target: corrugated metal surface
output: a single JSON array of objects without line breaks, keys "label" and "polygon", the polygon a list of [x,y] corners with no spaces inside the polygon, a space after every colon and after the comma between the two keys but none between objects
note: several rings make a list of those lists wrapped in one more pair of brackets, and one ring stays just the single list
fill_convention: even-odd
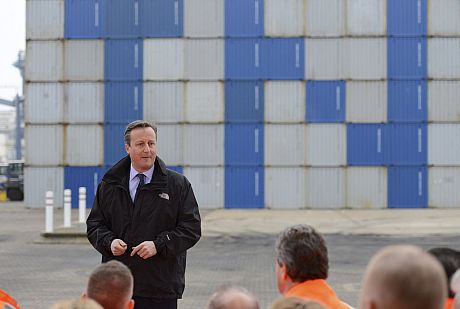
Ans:
[{"label": "corrugated metal surface", "polygon": [[161,123],[174,123],[183,122],[185,118],[184,115],[184,90],[185,84],[182,82],[146,82],[144,85],[144,102],[143,107],[144,119],[160,124]]},{"label": "corrugated metal surface", "polygon": [[186,0],[184,4],[184,37],[224,37],[224,5],[225,0]]},{"label": "corrugated metal surface", "polygon": [[178,173],[183,174],[183,167],[181,166],[167,166],[168,169],[174,171]]},{"label": "corrugated metal surface", "polygon": [[303,36],[305,27],[304,24],[304,19],[305,5],[306,1],[302,0],[287,0],[283,1],[275,0],[265,0],[265,6],[264,10],[265,14],[265,35],[275,37]]},{"label": "corrugated metal surface", "polygon": [[460,36],[460,2],[456,0],[445,0],[440,3],[436,1],[428,1],[428,35],[445,36]]},{"label": "corrugated metal surface", "polygon": [[329,168],[314,167],[306,169],[306,188],[305,192],[306,200],[306,208],[332,208],[336,209],[345,207],[346,200],[345,195],[345,181],[346,177],[344,168]]},{"label": "corrugated metal surface", "polygon": [[427,74],[427,39],[423,37],[419,37],[415,38],[388,38],[388,78],[395,79],[419,79],[426,78]]},{"label": "corrugated metal surface", "polygon": [[64,35],[64,0],[50,0],[32,1],[28,0],[26,3],[26,39],[31,39],[35,40],[42,39],[62,39]]},{"label": "corrugated metal surface", "polygon": [[183,35],[184,27],[184,0],[166,0],[160,1],[140,0],[140,21],[142,25],[142,37],[179,37]]},{"label": "corrugated metal surface", "polygon": [[185,125],[184,130],[184,149],[183,153],[184,157],[184,165],[213,166],[222,166],[224,163],[224,125]]},{"label": "corrugated metal surface", "polygon": [[311,39],[307,38],[305,41],[305,65],[306,79],[321,80],[340,80],[346,78],[345,61],[346,61],[344,52],[347,46],[345,39]]},{"label": "corrugated metal surface", "polygon": [[306,86],[306,122],[342,122],[345,120],[346,100],[345,102],[346,94],[345,81],[307,81]]},{"label": "corrugated metal surface", "polygon": [[460,124],[454,123],[450,124],[430,124],[428,127],[428,165],[451,166],[455,166],[460,165],[460,138],[459,140],[460,132]]},{"label": "corrugated metal surface", "polygon": [[428,203],[429,207],[439,208],[444,207],[454,208],[460,206],[460,190],[458,190],[460,183],[460,167],[428,167],[428,192],[429,192],[428,196],[429,200]]},{"label": "corrugated metal surface", "polygon": [[225,0],[225,35],[231,37],[256,37],[263,36],[264,32],[264,0]]},{"label": "corrugated metal surface", "polygon": [[458,98],[460,98],[460,81],[428,81],[428,120],[434,122],[460,122],[460,105],[458,102]]},{"label": "corrugated metal surface", "polygon": [[300,81],[265,81],[265,121],[271,123],[300,123],[304,121],[305,117],[305,83]]},{"label": "corrugated metal surface", "polygon": [[378,0],[347,0],[347,34],[357,36],[365,36],[369,35],[376,36],[382,36],[386,35],[386,30],[387,26],[386,21],[386,1]]},{"label": "corrugated metal surface", "polygon": [[64,71],[63,64],[63,43],[60,41],[28,41],[26,44],[26,53],[25,76],[26,81],[50,81],[54,82],[62,80]]},{"label": "corrugated metal surface", "polygon": [[264,167],[225,167],[225,208],[264,208]]},{"label": "corrugated metal surface", "polygon": [[264,122],[264,82],[260,81],[225,81],[225,121],[231,123],[258,122]]},{"label": "corrugated metal surface", "polygon": [[27,142],[27,146],[25,149],[25,161],[27,165],[46,166],[52,166],[63,165],[64,157],[64,127],[61,125],[29,125],[25,127],[25,139]]},{"label": "corrugated metal surface", "polygon": [[67,165],[78,166],[98,166],[103,165],[104,153],[103,154],[104,146],[104,128],[100,125],[89,125],[68,125],[66,129],[65,145],[66,149],[65,154],[65,162]]},{"label": "corrugated metal surface", "polygon": [[64,76],[64,80],[79,81],[99,81],[104,79],[104,42],[101,40],[67,40],[64,44],[65,69]]},{"label": "corrugated metal surface", "polygon": [[427,167],[388,167],[388,208],[426,208],[428,200],[428,190],[427,186],[428,182],[427,177]]},{"label": "corrugated metal surface", "polygon": [[142,119],[143,95],[143,82],[105,82],[105,102],[104,107],[105,113],[104,118],[107,123],[123,123],[139,119]]},{"label": "corrugated metal surface", "polygon": [[[346,67],[346,74],[348,78],[359,80],[382,80],[387,78],[387,40],[384,38],[350,38],[346,40],[346,59],[344,63]],[[425,53],[425,64],[426,62],[426,51]]]},{"label": "corrugated metal surface", "polygon": [[265,138],[264,142],[265,148],[264,153],[265,165],[270,166],[294,166],[305,165],[306,161],[305,145],[306,137],[306,132],[305,125],[297,124],[265,124],[264,133]]},{"label": "corrugated metal surface", "polygon": [[157,154],[169,165],[184,165],[184,126],[177,124],[163,124],[160,126],[158,126],[157,145]]},{"label": "corrugated metal surface", "polygon": [[306,11],[305,24],[306,28],[305,33],[309,36],[323,37],[328,36],[336,36],[334,37],[345,35],[346,24],[345,9],[345,1],[339,0],[310,0],[306,2]]},{"label": "corrugated metal surface", "polygon": [[104,83],[68,83],[65,87],[66,106],[64,118],[67,123],[102,123],[104,120]]},{"label": "corrugated metal surface", "polygon": [[213,209],[222,208],[224,204],[224,167],[186,167],[184,170],[184,174],[192,184],[194,193],[200,208]]},{"label": "corrugated metal surface", "polygon": [[313,166],[341,166],[346,165],[346,148],[347,144],[346,137],[346,125],[342,124],[310,124],[306,126],[306,164]]},{"label": "corrugated metal surface", "polygon": [[392,124],[387,126],[388,150],[387,154],[388,156],[387,162],[391,165],[427,165],[427,124]]},{"label": "corrugated metal surface", "polygon": [[101,167],[79,167],[69,166],[64,168],[64,189],[71,189],[72,208],[78,208],[79,194],[79,187],[86,187],[86,207],[91,208],[97,191],[97,187],[105,173],[107,168]]},{"label": "corrugated metal surface", "polygon": [[28,208],[43,208],[47,205],[45,203],[46,191],[54,191],[54,207],[58,208],[62,208],[63,204],[64,176],[64,169],[61,167],[25,167],[24,174],[24,195],[25,203]]},{"label": "corrugated metal surface", "polygon": [[110,38],[135,38],[140,37],[141,32],[140,11],[145,8],[140,7],[140,0],[109,0],[105,6],[104,6],[106,23],[105,26],[105,37]]},{"label": "corrugated metal surface", "polygon": [[393,122],[426,122],[428,117],[427,104],[427,80],[410,80],[400,81],[402,80],[395,81],[393,80],[388,82],[388,121]]},{"label": "corrugated metal surface", "polygon": [[146,39],[144,42],[144,80],[181,80],[185,78],[184,73],[184,64],[185,40],[179,39]]},{"label": "corrugated metal surface", "polygon": [[185,85],[185,119],[187,122],[206,123],[218,123],[224,121],[224,82],[187,82]]},{"label": "corrugated metal surface", "polygon": [[[396,0],[387,0],[387,16],[388,30],[387,28],[388,35],[395,36],[419,36],[426,35],[427,31],[427,0],[408,0],[404,1]],[[438,5],[442,5],[440,2]]]},{"label": "corrugated metal surface", "polygon": [[305,208],[306,202],[306,168],[302,167],[267,167],[265,170],[265,207],[271,209],[301,209]]},{"label": "corrugated metal surface", "polygon": [[25,123],[57,123],[62,122],[64,111],[64,87],[62,83],[27,83],[26,86],[25,93],[26,103],[24,104],[25,112]]},{"label": "corrugated metal surface", "polygon": [[225,124],[225,165],[242,165],[263,166],[264,162],[264,128],[263,124]]},{"label": "corrugated metal surface", "polygon": [[220,80],[224,79],[224,39],[192,39],[187,41],[186,42],[185,57],[186,61],[185,66],[185,78],[192,80]]},{"label": "corrugated metal surface", "polygon": [[263,40],[262,54],[262,76],[266,79],[295,80],[299,80],[303,79],[305,74],[304,53],[304,39],[296,38],[285,38],[281,39],[267,39]]},{"label": "corrugated metal surface", "polygon": [[112,166],[120,160],[127,155],[124,144],[123,138],[125,129],[128,123],[120,124],[112,124],[104,123],[104,166]]},{"label": "corrugated metal surface", "polygon": [[347,161],[349,165],[359,165],[363,166],[384,165],[385,161],[385,155],[388,151],[384,142],[386,138],[386,129],[385,125],[379,124],[347,124]]},{"label": "corrugated metal surface", "polygon": [[460,57],[457,56],[460,54],[460,38],[430,38],[428,41],[428,77],[434,79],[449,79],[453,78],[457,79],[460,78]]},{"label": "corrugated metal surface", "polygon": [[143,74],[143,40],[105,40],[104,76],[106,81],[127,81],[142,80]]},{"label": "corrugated metal surface", "polygon": [[383,167],[350,167],[346,169],[346,181],[347,199],[346,206],[351,208],[362,209],[375,209],[386,208],[387,204],[387,169]]},{"label": "corrugated metal surface", "polygon": [[87,39],[102,38],[104,34],[105,18],[105,6],[106,0],[65,0],[65,38],[76,39]]},{"label": "corrugated metal surface", "polygon": [[263,63],[261,58],[263,54],[262,51],[262,39],[225,39],[225,78],[232,80],[257,80],[262,78],[263,71],[262,68]]},{"label": "corrugated metal surface", "polygon": [[387,118],[387,81],[346,81],[346,122],[352,122],[359,123],[372,122],[377,123],[382,122],[386,122]]}]

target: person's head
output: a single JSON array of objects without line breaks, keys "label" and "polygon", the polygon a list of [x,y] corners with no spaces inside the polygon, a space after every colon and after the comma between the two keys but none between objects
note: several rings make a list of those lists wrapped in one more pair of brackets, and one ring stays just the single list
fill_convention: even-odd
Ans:
[{"label": "person's head", "polygon": [[258,309],[260,308],[259,304],[257,300],[250,292],[243,288],[238,286],[226,285],[219,288],[211,297],[208,304],[208,309]]},{"label": "person's head", "polygon": [[460,269],[453,274],[450,283],[450,288],[454,293],[455,294],[454,309],[460,309]]},{"label": "person's head", "polygon": [[377,252],[370,261],[364,274],[361,298],[361,309],[417,309],[421,308],[428,309],[442,309],[447,296],[447,289],[445,275],[441,265],[432,255],[417,247],[400,245],[386,247]]},{"label": "person's head", "polygon": [[156,126],[146,121],[138,120],[132,122],[126,127],[124,135],[125,148],[130,157],[133,167],[139,172],[144,172],[150,169],[154,164],[156,157],[157,130]]},{"label": "person's head", "polygon": [[447,282],[449,291],[449,298],[453,298],[455,294],[449,287],[450,282],[453,274],[460,268],[460,252],[450,248],[436,247],[437,248],[432,248],[427,251],[431,254],[440,262],[444,269],[447,278]]},{"label": "person's head", "polygon": [[308,280],[323,279],[327,279],[328,275],[328,252],[324,238],[312,227],[308,225],[297,225],[288,228],[281,232],[276,243],[276,272],[278,288],[281,294],[285,294],[291,286]]},{"label": "person's head", "polygon": [[286,298],[281,298],[274,302],[269,308],[270,309],[327,309],[324,306],[314,301],[308,301],[300,298],[294,297],[284,297]]},{"label": "person's head", "polygon": [[57,303],[52,306],[51,309],[105,309],[95,301],[90,299],[74,299],[76,300],[72,300],[62,301]]},{"label": "person's head", "polygon": [[133,294],[133,277],[129,268],[120,262],[113,260],[99,265],[91,274],[88,281],[86,292],[83,296],[83,298],[89,298],[94,300],[106,309],[122,309],[133,308],[135,302],[131,299]]}]

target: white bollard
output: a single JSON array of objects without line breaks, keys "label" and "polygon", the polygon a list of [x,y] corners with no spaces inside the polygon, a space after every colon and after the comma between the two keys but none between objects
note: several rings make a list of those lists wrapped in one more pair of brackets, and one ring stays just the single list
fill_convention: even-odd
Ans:
[{"label": "white bollard", "polygon": [[54,221],[53,210],[53,202],[54,204],[53,197],[53,191],[46,191],[46,198],[45,203],[46,201],[45,220],[45,232],[48,233],[52,233],[54,230],[53,225]]},{"label": "white bollard", "polygon": [[79,223],[85,223],[86,219],[86,188],[84,187],[79,187]]},{"label": "white bollard", "polygon": [[64,227],[71,227],[71,190],[69,189],[65,189],[64,192]]}]

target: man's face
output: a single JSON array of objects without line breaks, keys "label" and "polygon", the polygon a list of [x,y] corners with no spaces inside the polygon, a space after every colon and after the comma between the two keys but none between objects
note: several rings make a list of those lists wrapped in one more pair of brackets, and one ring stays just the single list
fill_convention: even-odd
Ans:
[{"label": "man's face", "polygon": [[130,136],[130,145],[125,144],[125,148],[131,159],[133,167],[139,172],[144,172],[152,167],[156,158],[156,135],[153,129],[149,127],[145,128],[136,128],[131,131]]}]

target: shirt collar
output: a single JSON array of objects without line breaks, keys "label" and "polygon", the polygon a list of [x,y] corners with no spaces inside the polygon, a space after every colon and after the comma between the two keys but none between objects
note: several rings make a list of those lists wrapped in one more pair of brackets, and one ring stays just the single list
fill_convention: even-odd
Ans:
[{"label": "shirt collar", "polygon": [[[140,173],[145,175],[147,179],[146,179],[145,183],[149,183],[151,180],[153,175],[154,169],[154,165],[152,165],[152,167],[148,170],[144,172]],[[130,172],[130,181],[131,181],[141,172],[139,172],[134,168],[132,164],[131,163]]]}]

